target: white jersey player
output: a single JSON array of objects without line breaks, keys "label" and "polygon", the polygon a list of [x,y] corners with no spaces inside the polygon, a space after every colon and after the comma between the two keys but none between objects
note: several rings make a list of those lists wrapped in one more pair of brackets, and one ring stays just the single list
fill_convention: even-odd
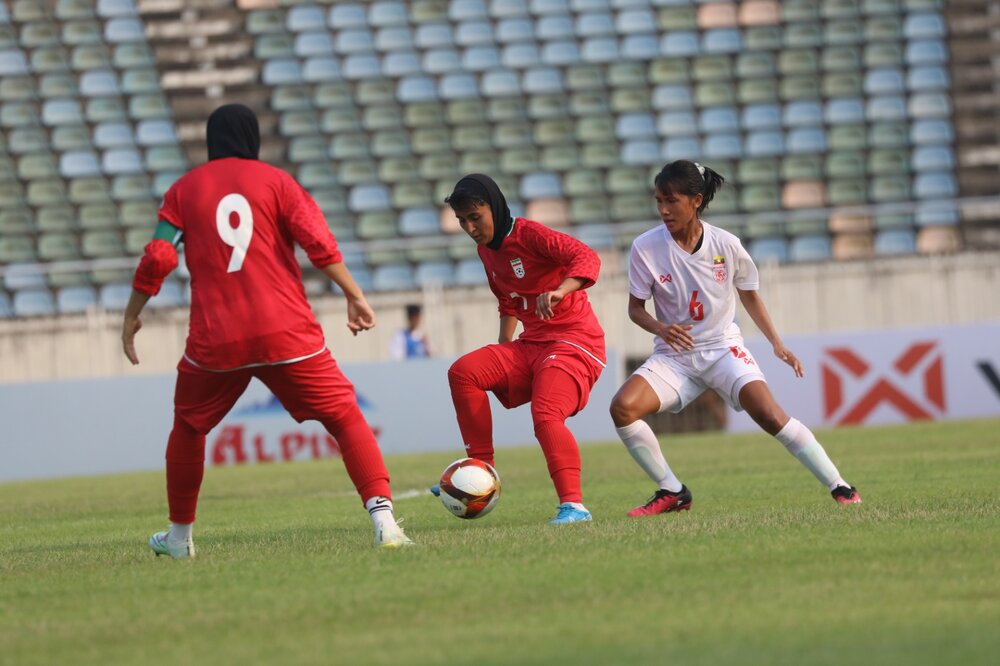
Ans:
[{"label": "white jersey player", "polygon": [[[752,354],[745,347],[735,317],[736,297],[773,347],[774,353],[791,367],[797,376],[803,376],[802,364],[782,342],[757,291],[760,283],[756,266],[737,237],[698,218],[725,180],[715,171],[684,159],[667,164],[655,178],[655,200],[664,224],[640,235],[632,245],[629,270],[630,291],[628,311],[631,321],[656,336],[654,354],[625,382],[612,401],[611,412],[618,434],[635,460],[659,487],[653,497],[627,514],[637,516],[688,510],[693,496],[669,468],[655,435],[642,418],[660,411],[679,412],[707,389],[714,389],[733,409],[746,411],[756,423],[779,441],[830,490],[835,501],[846,504],[861,503],[860,494],[844,480],[812,432],[798,420],[789,417],[775,401]],[[654,300],[655,318],[646,311],[645,301]]]}]

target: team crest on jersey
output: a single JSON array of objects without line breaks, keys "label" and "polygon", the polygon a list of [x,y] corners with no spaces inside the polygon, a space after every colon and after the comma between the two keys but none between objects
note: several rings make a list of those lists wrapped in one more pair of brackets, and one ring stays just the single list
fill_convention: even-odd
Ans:
[{"label": "team crest on jersey", "polygon": [[520,279],[525,277],[525,271],[523,263],[520,258],[515,258],[510,261],[512,267],[514,271],[516,277]]},{"label": "team crest on jersey", "polygon": [[725,263],[725,257],[723,256],[717,255],[713,257],[714,276],[717,282],[724,283],[727,277],[727,273]]}]

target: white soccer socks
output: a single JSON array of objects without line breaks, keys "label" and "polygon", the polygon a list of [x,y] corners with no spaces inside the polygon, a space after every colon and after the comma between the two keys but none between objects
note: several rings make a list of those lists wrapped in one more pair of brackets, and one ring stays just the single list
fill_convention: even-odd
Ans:
[{"label": "white soccer socks", "polygon": [[394,517],[392,501],[385,497],[375,496],[366,501],[365,506],[369,513],[373,523],[376,546],[387,548],[396,548],[409,545],[413,543],[405,534]]},{"label": "white soccer socks", "polygon": [[617,433],[635,461],[660,488],[675,493],[681,491],[682,484],[672,471],[666,461],[657,438],[648,424],[641,419],[623,427],[616,428]]},{"label": "white soccer socks", "polygon": [[831,490],[839,486],[850,486],[842,478],[836,467],[822,446],[815,437],[811,430],[795,418],[791,418],[788,422],[774,437],[811,472],[817,479]]}]

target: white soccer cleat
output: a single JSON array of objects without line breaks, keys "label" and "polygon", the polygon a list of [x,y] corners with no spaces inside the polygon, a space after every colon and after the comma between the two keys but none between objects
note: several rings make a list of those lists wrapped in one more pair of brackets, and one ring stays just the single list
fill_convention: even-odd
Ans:
[{"label": "white soccer cleat", "polygon": [[388,524],[376,528],[375,542],[377,547],[387,549],[395,549],[414,545],[414,543],[404,532],[398,524]]},{"label": "white soccer cleat", "polygon": [[149,546],[156,556],[165,555],[175,559],[195,558],[195,549],[192,541],[189,540],[177,543],[168,541],[168,531],[154,533],[149,540]]}]

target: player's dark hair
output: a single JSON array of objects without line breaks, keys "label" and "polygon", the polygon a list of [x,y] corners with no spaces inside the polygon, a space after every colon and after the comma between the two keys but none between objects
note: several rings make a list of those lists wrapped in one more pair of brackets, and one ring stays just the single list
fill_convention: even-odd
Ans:
[{"label": "player's dark hair", "polygon": [[421,305],[417,304],[407,304],[405,307],[405,311],[408,318],[411,318],[420,315],[422,311]]},{"label": "player's dark hair", "polygon": [[460,181],[450,196],[445,198],[445,203],[449,204],[453,210],[466,209],[473,206],[484,205],[489,205],[488,201],[484,199],[482,195],[470,188],[463,187]]},{"label": "player's dark hair", "polygon": [[699,214],[706,209],[715,194],[725,181],[723,177],[712,169],[688,160],[679,160],[666,164],[654,179],[654,187],[665,195],[680,194],[691,197],[701,193],[703,199],[697,211]]}]

